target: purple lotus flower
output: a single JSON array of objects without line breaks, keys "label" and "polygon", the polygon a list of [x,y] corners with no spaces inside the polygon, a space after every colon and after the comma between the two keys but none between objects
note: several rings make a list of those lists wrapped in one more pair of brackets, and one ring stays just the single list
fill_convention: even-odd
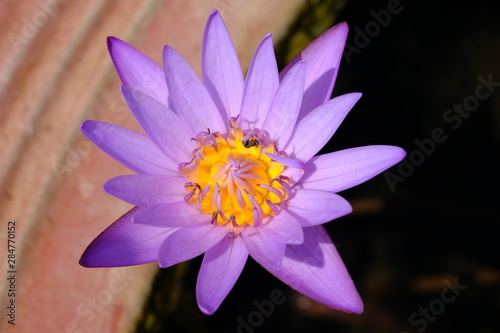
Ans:
[{"label": "purple lotus flower", "polygon": [[348,31],[346,23],[338,24],[320,36],[279,74],[270,33],[258,45],[245,80],[233,45],[220,14],[215,10],[209,17],[203,40],[203,83],[185,60],[168,45],[163,49],[164,69],[134,48],[115,38],[109,38],[109,51],[123,83],[122,92],[132,112],[147,136],[105,122],[87,121],[82,124],[83,134],[110,156],[138,174],[114,177],[103,186],[106,192],[136,206],[100,234],[87,248],[79,262],[86,267],[127,266],[157,261],[161,267],[168,267],[204,253],[196,288],[198,305],[205,314],[213,314],[230,291],[238,278],[249,255],[271,273],[293,288],[319,302],[344,311],[362,313],[363,304],[335,247],[322,224],[350,213],[352,209],[349,203],[336,193],[362,183],[400,161],[406,154],[401,148],[390,146],[366,146],[315,156],[329,140],[361,94],[352,93],[330,99]]}]

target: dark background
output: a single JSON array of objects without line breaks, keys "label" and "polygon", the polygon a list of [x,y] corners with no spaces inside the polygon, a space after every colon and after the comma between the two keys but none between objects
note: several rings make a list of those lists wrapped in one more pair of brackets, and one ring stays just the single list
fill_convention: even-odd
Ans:
[{"label": "dark background", "polygon": [[[276,48],[281,65],[297,53],[297,40],[312,39],[339,21],[347,21],[351,29],[347,43],[358,50],[344,57],[337,80],[334,96],[359,90],[363,96],[323,152],[371,144],[389,144],[403,147],[408,153],[406,165],[392,167],[389,172],[399,177],[390,187],[385,174],[341,194],[354,204],[355,213],[326,225],[344,260],[365,303],[365,312],[361,315],[344,314],[307,300],[273,277],[250,259],[234,288],[215,315],[206,317],[197,309],[194,286],[201,258],[161,271],[137,332],[420,332],[500,332],[500,271],[497,227],[500,221],[498,194],[500,162],[500,86],[460,121],[446,121],[443,117],[455,106],[473,100],[480,77],[500,83],[500,5],[493,1],[435,1],[401,0],[398,13],[392,14],[385,27],[377,23],[372,13],[387,9],[389,1],[348,0],[344,1],[309,1],[291,27],[289,36]],[[274,289],[282,291],[287,301],[276,306],[268,317],[256,314],[257,309],[254,303],[269,300]],[[442,291],[447,298],[454,295],[446,290],[447,284],[463,286],[453,301],[443,302]],[[360,43],[359,30],[364,31],[368,26],[381,28],[371,31],[368,42]],[[441,127],[445,140],[431,145],[432,131]],[[430,152],[418,153],[417,141],[426,142]],[[251,320],[255,326],[242,327]],[[429,308],[427,318],[421,311]]]}]

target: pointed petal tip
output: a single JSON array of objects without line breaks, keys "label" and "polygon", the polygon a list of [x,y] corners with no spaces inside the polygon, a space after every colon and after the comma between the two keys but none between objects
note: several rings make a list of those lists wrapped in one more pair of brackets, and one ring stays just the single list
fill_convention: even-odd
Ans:
[{"label": "pointed petal tip", "polygon": [[302,59],[298,60],[295,63],[291,64],[290,63],[291,67],[282,79],[282,81],[288,76],[292,76],[291,72],[294,72],[299,71],[303,72],[304,77],[305,79],[306,65],[306,60]]},{"label": "pointed petal tip", "polygon": [[89,120],[87,120],[83,122],[80,125],[80,129],[82,132],[83,133],[87,130],[90,124],[88,123],[92,121]]},{"label": "pointed petal tip", "polygon": [[210,12],[209,19],[214,16],[216,15],[220,16],[220,13],[218,9],[214,9],[211,13]]},{"label": "pointed petal tip", "polygon": [[407,154],[405,150],[402,148],[397,146],[385,145],[379,145],[380,148],[383,149],[387,157],[388,165],[386,169],[391,167],[400,162],[405,158]]},{"label": "pointed petal tip", "polygon": [[169,94],[165,84],[165,79],[163,69],[154,61],[137,49],[129,44],[115,37],[107,37],[107,44],[109,53],[117,73],[123,84],[143,92],[155,98],[166,105],[168,105],[168,98]]},{"label": "pointed petal tip", "polygon": [[343,21],[335,25],[325,32],[326,33],[332,33],[334,32],[338,34],[337,38],[341,38],[346,39],[349,31],[349,27],[346,21]]},{"label": "pointed petal tip", "polygon": [[125,263],[120,265],[116,265],[112,263],[108,262],[103,262],[97,258],[91,253],[89,253],[93,251],[86,249],[82,255],[79,261],[79,265],[86,268],[99,268],[118,267],[122,267],[126,266],[137,265],[137,263],[133,263],[127,264]]},{"label": "pointed petal tip", "polygon": [[357,97],[358,101],[362,96],[362,93],[360,92],[351,92],[353,93],[349,93],[348,95],[352,95]]},{"label": "pointed petal tip", "polygon": [[164,64],[164,69],[166,72],[167,64],[168,64],[167,61],[174,61],[176,60],[172,58],[179,57],[183,59],[181,54],[180,54],[172,47],[168,45],[165,45],[163,49],[162,55]]},{"label": "pointed petal tip", "polygon": [[360,300],[359,304],[354,308],[352,312],[356,314],[360,314],[364,312],[364,305],[362,301]]},{"label": "pointed petal tip", "polygon": [[335,26],[339,29],[344,29],[348,30],[349,28],[349,27],[346,21],[343,21],[339,23]]},{"label": "pointed petal tip", "polygon": [[[116,183],[116,181],[120,176],[117,177],[115,177],[108,180],[101,186],[102,190],[106,193],[113,195],[113,194],[109,192],[112,192],[111,188],[112,188],[114,183]],[[133,216],[132,218],[132,223],[133,221]]]},{"label": "pointed petal tip", "polygon": [[336,302],[333,304],[324,304],[334,309],[347,313],[356,314],[360,314],[364,312],[364,306],[363,302],[361,298],[357,293],[356,291],[356,295],[353,295],[353,299],[348,300],[350,301],[344,300],[342,303]]},{"label": "pointed petal tip", "polygon": [[173,265],[174,264],[168,263],[170,262],[165,262],[159,258],[158,261],[158,266],[161,268],[167,268]]},{"label": "pointed petal tip", "polygon": [[286,80],[288,77],[288,79],[293,78],[293,80],[297,80],[303,84],[304,86],[305,82],[306,74],[307,63],[306,65],[306,60],[300,60],[295,63],[294,63],[290,69],[285,75],[283,78],[282,82]]},{"label": "pointed petal tip", "polygon": [[120,53],[120,47],[123,51],[126,47],[133,48],[133,47],[129,45],[129,44],[118,38],[113,36],[108,36],[107,39],[107,43],[108,51],[114,62],[116,58]]},{"label": "pointed petal tip", "polygon": [[108,36],[107,38],[107,42],[108,48],[111,48],[114,44],[122,42],[123,43],[121,40],[113,36]]},{"label": "pointed petal tip", "polygon": [[353,93],[349,93],[342,95],[338,96],[332,99],[336,99],[340,102],[342,103],[346,103],[351,106],[349,106],[349,111],[352,109],[361,98],[362,97],[362,93],[360,92],[351,92]]},{"label": "pointed petal tip", "polygon": [[89,266],[89,265],[86,259],[87,259],[85,255],[85,252],[80,259],[79,262],[79,264],[83,267],[89,268],[92,266]]},{"label": "pointed petal tip", "polygon": [[352,93],[348,93],[341,95],[337,96],[331,99],[338,99],[339,101],[347,99],[352,106],[351,105],[351,109],[361,98],[363,93],[359,92],[350,92]]},{"label": "pointed petal tip", "polygon": [[213,315],[216,311],[218,309],[210,309],[205,307],[199,303],[198,302],[198,306],[202,313],[204,313],[206,315]]},{"label": "pointed petal tip", "polygon": [[96,249],[99,245],[95,246],[98,241],[94,240],[87,247],[81,257],[79,261],[79,263],[82,267],[89,268],[110,267],[116,267],[116,265],[114,266],[112,264],[108,263],[107,264],[99,259],[99,251],[96,251]]},{"label": "pointed petal tip", "polygon": [[82,122],[80,126],[80,129],[82,133],[85,137],[93,142],[92,137],[92,131],[97,127],[96,122],[97,121],[91,120],[87,120],[83,122]]},{"label": "pointed petal tip", "polygon": [[272,38],[272,33],[270,32],[264,36],[261,40],[257,48],[256,53],[258,49],[258,48],[262,46],[264,44],[268,42],[270,42],[272,46],[273,45]]},{"label": "pointed petal tip", "polygon": [[[349,299],[336,300],[333,302],[329,302],[327,301],[323,304],[333,309],[347,313],[354,314],[362,314],[364,311],[364,304],[359,294],[354,290],[351,298]],[[308,297],[310,296],[305,296]],[[321,303],[323,302],[318,302]]]},{"label": "pointed petal tip", "polygon": [[353,208],[351,204],[348,201],[347,204],[344,208],[345,208],[345,209],[343,213],[344,213],[344,214],[340,216],[345,216],[351,214],[353,212]]},{"label": "pointed petal tip", "polygon": [[345,304],[345,306],[341,308],[338,309],[340,310],[348,313],[359,314],[360,314],[364,312],[364,306],[363,302],[361,298],[357,293],[356,295],[350,304]]},{"label": "pointed petal tip", "polygon": [[164,56],[169,53],[173,51],[175,52],[175,51],[171,46],[167,45],[165,45],[163,49],[163,56]]},{"label": "pointed petal tip", "polygon": [[212,19],[216,18],[220,18],[222,21],[222,17],[219,11],[220,10],[214,9],[210,14],[207,21],[207,26],[209,21],[210,22]]},{"label": "pointed petal tip", "polygon": [[295,65],[294,63],[294,67],[296,67],[300,66],[305,67],[306,63],[306,60],[299,60]]},{"label": "pointed petal tip", "polygon": [[400,147],[394,146],[394,147],[396,158],[399,161],[395,162],[397,163],[401,161],[405,158],[407,154],[405,150],[404,149]]}]

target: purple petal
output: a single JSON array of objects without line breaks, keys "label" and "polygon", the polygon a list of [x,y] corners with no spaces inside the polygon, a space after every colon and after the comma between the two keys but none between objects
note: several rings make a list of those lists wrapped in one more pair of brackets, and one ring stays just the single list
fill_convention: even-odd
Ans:
[{"label": "purple petal", "polygon": [[181,120],[175,113],[165,106],[149,96],[145,95],[139,91],[133,89],[126,86],[122,86],[122,93],[129,107],[137,120],[145,132],[163,153],[176,163],[186,162],[190,160],[192,151],[197,147],[191,139],[192,137],[183,125]]},{"label": "purple petal", "polygon": [[270,109],[262,126],[262,130],[266,133],[271,140],[277,141],[281,149],[288,141],[291,135],[295,125],[300,107],[302,96],[305,72],[305,62],[298,62],[287,74],[279,86],[272,102]]},{"label": "purple petal", "polygon": [[114,37],[108,37],[108,46],[109,52],[119,75],[124,85],[140,91],[154,98],[161,103],[165,105],[169,105],[169,97],[168,90],[166,85],[164,72],[162,68],[149,58],[128,44]]},{"label": "purple petal", "polygon": [[242,241],[241,237],[231,239],[225,236],[221,241],[210,249],[206,251],[198,276],[196,287],[196,293],[198,305],[203,313],[210,315],[214,313],[231,290],[241,273],[248,257],[248,252]]},{"label": "purple petal", "polygon": [[186,126],[190,129],[190,136],[196,136],[199,132],[209,130],[222,132],[227,127],[221,115],[206,88],[189,65],[182,56],[169,46],[165,46],[163,54],[167,86],[169,87],[171,101],[176,113],[180,116]]},{"label": "purple petal", "polygon": [[288,200],[283,204],[283,208],[298,220],[303,227],[307,227],[325,223],[348,214],[352,212],[352,208],[348,201],[334,193],[325,191],[298,189],[292,198]]},{"label": "purple petal", "polygon": [[243,77],[240,64],[235,49],[225,25],[218,11],[213,11],[209,18],[205,29],[203,41],[202,63],[203,69],[203,80],[206,87],[224,119],[237,116],[240,112],[243,89]]},{"label": "purple petal", "polygon": [[302,227],[298,220],[286,211],[282,210],[279,214],[270,218],[268,222],[260,227],[261,232],[268,236],[274,240],[282,243],[291,244],[301,244],[303,241],[303,234]]},{"label": "purple petal", "polygon": [[264,266],[268,271],[287,284],[301,293],[317,301],[333,308],[348,312],[359,313],[363,312],[363,303],[345,266],[333,243],[331,241],[325,229],[321,226],[304,228],[304,243],[300,245],[288,245],[282,265],[278,267]]},{"label": "purple petal", "polygon": [[319,151],[328,141],[333,135],[340,125],[348,113],[359,99],[362,95],[359,93],[351,93],[339,96],[329,101],[312,111],[299,121],[289,141],[284,150],[292,157],[303,161],[307,161]]},{"label": "purple petal", "polygon": [[304,169],[290,168],[285,168],[285,170],[280,175],[289,179],[289,183],[292,187],[293,186],[300,180],[303,175],[305,171]]},{"label": "purple petal", "polygon": [[285,251],[286,244],[275,240],[267,236],[258,228],[247,226],[246,227],[241,234],[245,245],[252,258],[262,265],[266,265],[272,267],[279,267],[283,259]]},{"label": "purple petal", "polygon": [[256,50],[249,68],[245,82],[241,111],[240,120],[241,127],[245,129],[261,128],[266,117],[274,97],[279,85],[279,76],[271,34],[268,34],[260,43]]},{"label": "purple petal", "polygon": [[153,206],[158,204],[174,202],[183,200],[187,192],[184,186],[187,180],[183,177],[179,177],[159,175],[150,175],[140,174],[138,175],[129,175],[119,176],[111,179],[106,182],[103,187],[106,192],[112,195],[136,206],[143,207]]},{"label": "purple petal", "polygon": [[302,162],[295,159],[290,158],[280,155],[268,153],[264,153],[273,160],[286,166],[297,169],[303,169],[305,165],[306,164]]},{"label": "purple petal", "polygon": [[188,204],[184,201],[177,201],[179,202],[174,202],[159,204],[154,206],[146,207],[142,209],[134,215],[133,220],[134,223],[160,227],[182,227],[206,222],[208,223],[210,219],[210,215],[199,212],[195,207]]},{"label": "purple petal", "polygon": [[87,267],[112,267],[136,265],[153,262],[157,261],[160,246],[165,239],[177,229],[175,228],[162,228],[143,226],[132,223],[132,216],[141,209],[136,207],[132,209],[107,228],[98,236],[94,239],[84,252],[80,260],[81,265]]},{"label": "purple petal", "polygon": [[173,265],[193,258],[205,252],[219,242],[223,237],[227,237],[227,226],[214,225],[208,224],[198,224],[181,228],[168,237],[160,246],[159,259],[158,261],[161,268],[165,268]]},{"label": "purple petal", "polygon": [[148,137],[118,126],[104,122],[94,121],[85,121],[81,126],[81,130],[83,134],[103,151],[110,156],[125,166],[138,173],[160,174],[167,175],[179,175],[178,170],[178,165],[174,163],[162,153]]},{"label": "purple petal", "polygon": [[300,181],[301,186],[306,189],[318,189],[328,191],[339,192],[362,183],[370,179],[399,162],[404,158],[406,154],[404,150],[394,146],[374,145],[348,149],[313,157],[306,165],[306,173]]},{"label": "purple petal", "polygon": [[347,23],[343,22],[336,25],[322,34],[308,46],[280,72],[282,78],[291,69],[294,64],[305,59],[307,65],[304,90],[304,96],[299,116],[299,119],[303,118],[307,113],[330,99],[335,82],[343,52],[348,32],[348,28]]}]

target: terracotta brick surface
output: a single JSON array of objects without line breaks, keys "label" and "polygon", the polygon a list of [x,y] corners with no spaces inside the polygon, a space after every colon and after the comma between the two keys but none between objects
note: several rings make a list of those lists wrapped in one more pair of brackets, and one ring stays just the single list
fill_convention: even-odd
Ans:
[{"label": "terracotta brick surface", "polygon": [[[92,119],[112,122],[132,129],[139,130],[119,93],[120,83],[107,53],[106,36],[115,36],[129,42],[161,64],[161,49],[166,42],[182,53],[200,74],[202,33],[207,17],[214,8],[221,9],[245,69],[248,65],[256,45],[267,32],[273,32],[276,40],[283,34],[304,0],[220,0],[172,1],[36,0],[23,1],[1,0],[0,5],[0,191],[0,262],[3,275],[0,281],[0,332],[132,332],[157,268],[156,264],[123,268],[89,269],[79,266],[78,261],[84,249],[100,231],[129,209],[129,205],[104,193],[100,188],[106,180],[114,176],[131,172],[101,152],[80,134],[79,125],[83,120]],[[15,221],[15,297],[9,297],[7,231],[8,221]],[[15,299],[15,326],[7,323],[6,306]]]}]

